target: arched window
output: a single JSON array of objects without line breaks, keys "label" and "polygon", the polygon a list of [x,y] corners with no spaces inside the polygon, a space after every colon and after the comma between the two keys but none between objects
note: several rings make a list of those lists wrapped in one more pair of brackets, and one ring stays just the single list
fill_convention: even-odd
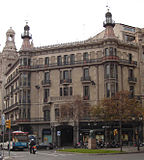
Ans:
[{"label": "arched window", "polygon": [[44,113],[44,120],[46,121],[50,121],[50,110],[45,110]]}]

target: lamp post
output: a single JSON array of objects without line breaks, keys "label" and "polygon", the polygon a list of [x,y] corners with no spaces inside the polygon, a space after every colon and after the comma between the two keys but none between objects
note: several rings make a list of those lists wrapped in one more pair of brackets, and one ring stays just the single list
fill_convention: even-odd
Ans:
[{"label": "lamp post", "polygon": [[137,146],[137,150],[140,151],[140,129],[141,121],[144,119],[141,117],[139,117],[138,121],[139,123],[138,124],[137,131],[138,135]]},{"label": "lamp post", "polygon": [[132,121],[133,126],[132,124],[133,128],[133,135],[132,140],[134,145],[135,139],[135,117],[132,117],[132,119],[133,123]]}]

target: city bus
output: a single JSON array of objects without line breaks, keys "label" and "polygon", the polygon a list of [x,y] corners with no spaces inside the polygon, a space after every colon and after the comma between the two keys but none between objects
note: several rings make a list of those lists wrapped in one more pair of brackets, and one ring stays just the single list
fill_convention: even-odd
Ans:
[{"label": "city bus", "polygon": [[[13,131],[10,136],[11,137],[10,142],[10,150],[22,149],[27,148],[28,148],[28,132],[17,131]],[[5,147],[3,148],[5,149],[9,149],[9,144],[8,133],[5,133],[4,138],[4,146],[3,145],[3,136],[1,133],[0,138],[1,144],[0,142],[1,148]]]}]

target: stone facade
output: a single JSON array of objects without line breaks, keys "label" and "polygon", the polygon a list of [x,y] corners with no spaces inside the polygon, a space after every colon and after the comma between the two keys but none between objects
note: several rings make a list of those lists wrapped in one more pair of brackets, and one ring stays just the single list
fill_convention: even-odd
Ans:
[{"label": "stone facade", "polygon": [[[80,95],[84,101],[89,103],[92,105],[96,104],[105,97],[109,97],[113,95],[118,91],[123,90],[129,90],[134,95],[139,97],[143,103],[144,86],[143,67],[143,55],[144,51],[143,50],[144,42],[143,29],[140,29],[122,24],[115,24],[112,20],[112,16],[109,11],[106,15],[106,20],[104,23],[105,30],[92,38],[85,41],[61,44],[54,45],[43,47],[34,47],[30,41],[32,37],[29,31],[30,29],[28,23],[24,28],[24,34],[22,34],[23,42],[19,55],[18,60],[7,70],[6,75],[5,92],[3,90],[1,94],[5,93],[5,106],[3,109],[6,119],[11,119],[12,123],[12,130],[18,130],[29,131],[30,133],[38,136],[40,142],[52,142],[58,145],[59,139],[62,146],[69,143],[74,144],[81,139],[87,141],[89,132],[92,128],[98,130],[97,136],[103,138],[104,134],[103,123],[98,129],[98,122],[96,122],[91,119],[81,119],[77,124],[73,120],[60,123],[57,119],[57,112],[61,104],[72,101],[75,96]],[[60,131],[61,135],[57,135],[58,131]]]},{"label": "stone facade", "polygon": [[[15,64],[16,59],[18,59],[18,55],[15,44],[15,33],[13,29],[11,27],[6,33],[6,38],[5,47],[3,49],[2,53],[0,55],[0,110],[3,110],[4,108],[4,95],[6,94],[5,91],[4,85],[6,81],[6,77],[5,74],[6,70],[7,70],[11,67],[14,62]],[[1,117],[0,120],[1,122]]]}]

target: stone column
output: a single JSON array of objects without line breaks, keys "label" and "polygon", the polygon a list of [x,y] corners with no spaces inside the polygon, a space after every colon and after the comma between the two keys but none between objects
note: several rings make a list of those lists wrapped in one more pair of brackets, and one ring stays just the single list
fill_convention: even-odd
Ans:
[{"label": "stone column", "polygon": [[73,128],[73,145],[75,145],[78,141],[79,143],[79,126],[77,125],[76,127],[76,124]]},{"label": "stone column", "polygon": [[52,141],[54,145],[57,145],[57,141],[56,132],[56,128],[57,127],[53,126],[52,131]]}]

